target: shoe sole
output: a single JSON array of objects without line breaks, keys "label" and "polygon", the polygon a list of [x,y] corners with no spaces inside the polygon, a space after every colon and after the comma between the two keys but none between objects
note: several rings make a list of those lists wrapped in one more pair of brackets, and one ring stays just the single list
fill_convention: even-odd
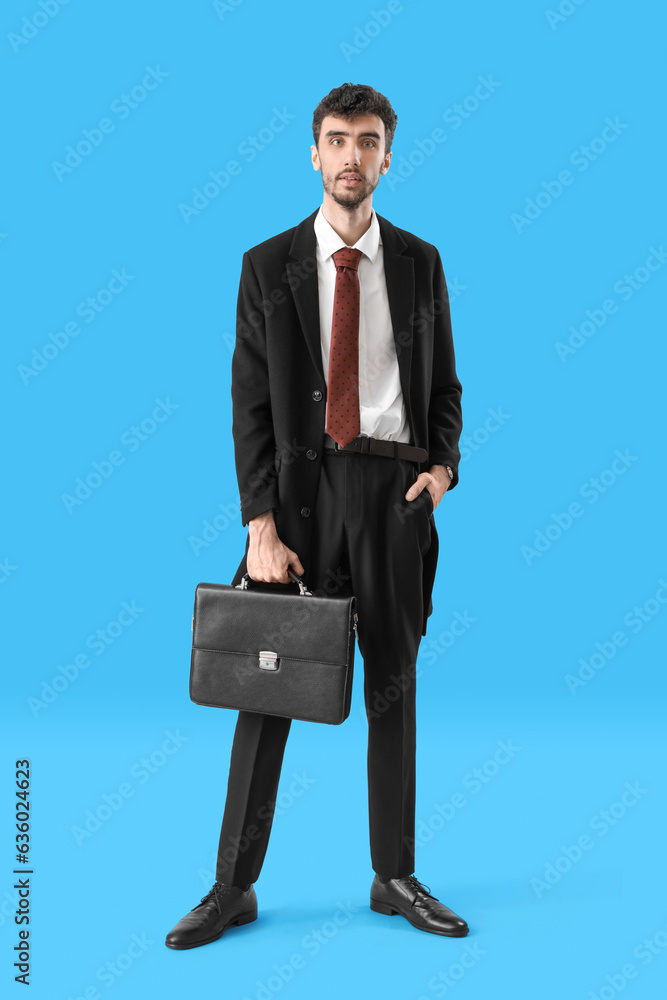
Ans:
[{"label": "shoe sole", "polygon": [[257,909],[240,915],[232,920],[216,934],[208,939],[189,944],[172,944],[165,941],[166,946],[176,950],[186,950],[207,944],[219,939],[228,928],[234,926],[240,926],[251,922],[257,919]]},{"label": "shoe sole", "polygon": [[387,915],[400,915],[404,916],[406,920],[418,929],[431,933],[439,934],[443,936],[460,937],[467,936],[469,929],[457,931],[432,930],[424,927],[414,922],[401,911],[394,908],[388,904],[377,900],[371,897],[370,902],[370,907],[373,911]]}]

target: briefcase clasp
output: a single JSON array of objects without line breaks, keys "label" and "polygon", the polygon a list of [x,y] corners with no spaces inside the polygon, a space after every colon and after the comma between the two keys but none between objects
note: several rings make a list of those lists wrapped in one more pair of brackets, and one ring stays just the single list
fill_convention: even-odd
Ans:
[{"label": "briefcase clasp", "polygon": [[265,650],[263,651],[259,651],[259,667],[262,669],[274,671],[278,669],[278,657],[276,652]]}]

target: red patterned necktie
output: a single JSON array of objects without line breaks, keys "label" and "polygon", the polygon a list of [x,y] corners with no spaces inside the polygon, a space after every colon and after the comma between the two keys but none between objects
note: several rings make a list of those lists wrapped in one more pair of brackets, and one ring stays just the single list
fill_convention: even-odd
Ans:
[{"label": "red patterned necktie", "polygon": [[326,422],[326,432],[343,447],[360,434],[359,389],[359,332],[360,298],[358,274],[358,267],[362,252],[345,246],[332,254],[336,268],[336,276],[328,372]]}]

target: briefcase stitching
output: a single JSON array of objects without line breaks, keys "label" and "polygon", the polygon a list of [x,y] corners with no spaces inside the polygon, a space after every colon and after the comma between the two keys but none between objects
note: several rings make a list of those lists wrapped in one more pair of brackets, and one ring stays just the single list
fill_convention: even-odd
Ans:
[{"label": "briefcase stitching", "polygon": [[[349,659],[346,661],[341,660],[329,661],[315,660],[309,657],[300,657],[287,654],[281,654],[279,658],[299,662],[310,663],[325,666],[335,666],[342,667],[347,666]],[[200,646],[193,645],[193,650],[199,650],[203,652],[213,652],[233,655],[236,656],[247,656],[256,659],[258,654],[257,652],[252,652],[236,650],[231,650]]]}]

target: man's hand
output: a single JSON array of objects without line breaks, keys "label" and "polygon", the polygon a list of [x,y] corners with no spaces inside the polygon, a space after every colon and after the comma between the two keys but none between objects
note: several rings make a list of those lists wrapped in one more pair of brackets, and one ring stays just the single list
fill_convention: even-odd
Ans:
[{"label": "man's hand", "polygon": [[428,489],[433,501],[433,510],[437,507],[448,488],[451,480],[445,466],[441,465],[432,465],[428,471],[420,473],[415,481],[409,489],[405,496],[408,501],[413,500],[421,493],[424,488]]},{"label": "man's hand", "polygon": [[249,545],[247,557],[247,571],[251,579],[258,582],[279,583],[292,583],[288,570],[290,566],[297,575],[302,576],[305,571],[297,554],[282,543],[278,536],[272,511],[268,511],[248,521],[249,535]]}]

